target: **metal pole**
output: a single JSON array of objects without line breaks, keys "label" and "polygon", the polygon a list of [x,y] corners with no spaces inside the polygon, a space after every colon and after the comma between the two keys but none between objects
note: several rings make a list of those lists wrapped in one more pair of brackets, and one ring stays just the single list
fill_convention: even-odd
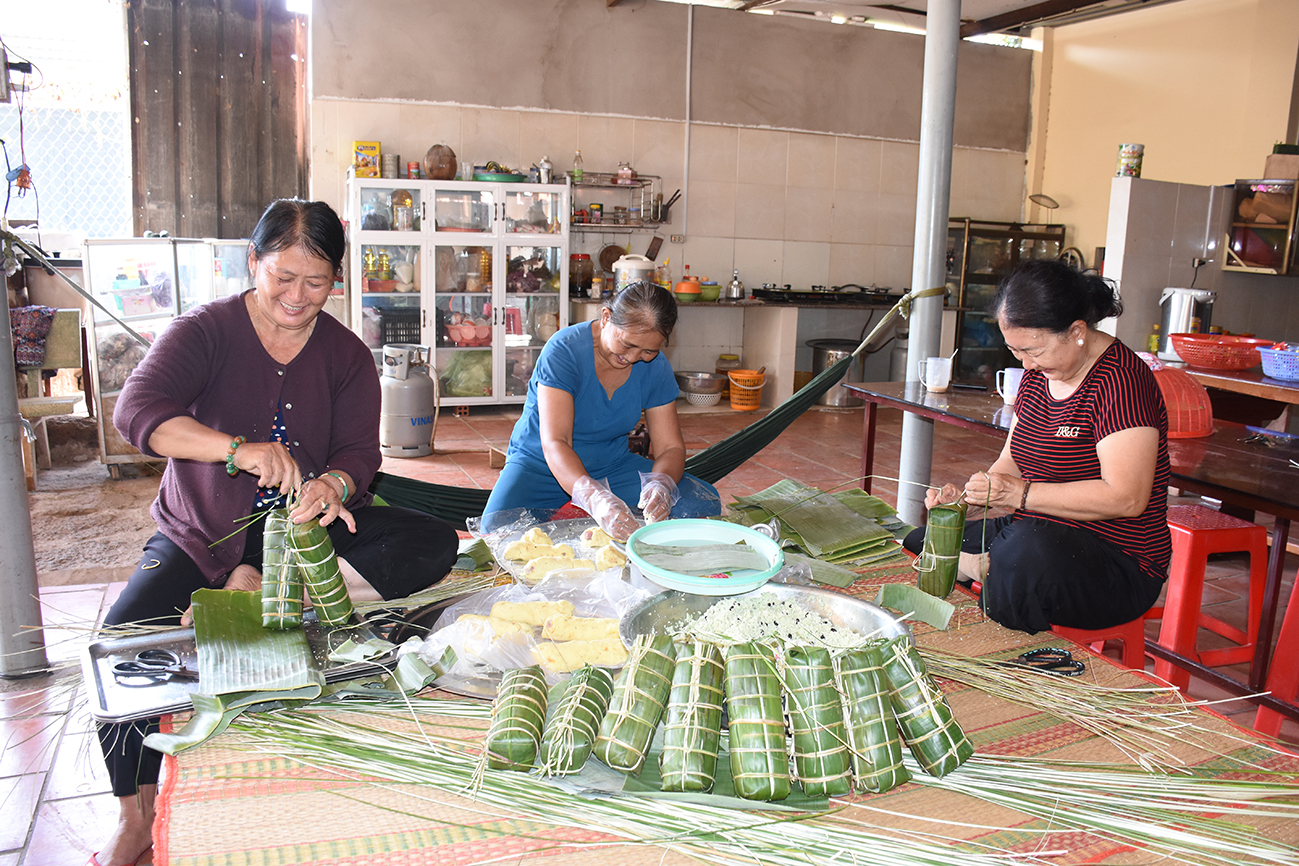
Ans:
[{"label": "metal pole", "polygon": [[[945,265],[950,188],[961,0],[931,0],[927,5],[925,51],[912,288],[916,291],[943,285],[947,277]],[[899,469],[898,509],[903,520],[919,526],[924,518],[924,488],[916,484],[928,484],[931,472],[934,422],[906,412],[903,417]],[[938,354],[941,341],[943,297],[924,298],[914,303],[908,331],[907,382],[916,381],[920,360]]]},{"label": "metal pole", "polygon": [[23,421],[18,409],[13,339],[8,313],[3,317],[6,336],[0,364],[0,516],[5,528],[0,534],[0,677],[21,677],[42,671],[48,667],[44,644],[30,512],[22,455]]}]

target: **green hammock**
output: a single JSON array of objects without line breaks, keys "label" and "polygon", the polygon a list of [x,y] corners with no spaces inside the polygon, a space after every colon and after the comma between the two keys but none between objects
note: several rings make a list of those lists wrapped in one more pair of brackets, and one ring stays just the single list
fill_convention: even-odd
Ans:
[{"label": "green hammock", "polygon": [[[851,354],[834,363],[768,414],[730,436],[686,459],[685,470],[708,483],[715,483],[766,447],[844,376],[855,357],[899,314],[908,315],[911,299],[945,293],[945,286],[904,295]],[[463,529],[465,519],[482,514],[491,491],[442,485],[381,473],[376,475],[369,489],[388,503],[429,513]]]}]

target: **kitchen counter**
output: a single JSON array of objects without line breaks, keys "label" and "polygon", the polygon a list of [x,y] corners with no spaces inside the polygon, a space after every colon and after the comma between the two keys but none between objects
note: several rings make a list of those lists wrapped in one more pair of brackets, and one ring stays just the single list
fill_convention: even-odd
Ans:
[{"label": "kitchen counter", "polygon": [[[699,308],[751,308],[850,309],[889,309],[898,301],[898,296],[864,295],[860,298],[835,298],[822,301],[777,301],[753,298],[747,298],[741,301],[733,300],[721,300],[713,302],[697,301],[677,304],[680,309]],[[604,301],[588,298],[569,298],[573,305],[598,306]]]}]

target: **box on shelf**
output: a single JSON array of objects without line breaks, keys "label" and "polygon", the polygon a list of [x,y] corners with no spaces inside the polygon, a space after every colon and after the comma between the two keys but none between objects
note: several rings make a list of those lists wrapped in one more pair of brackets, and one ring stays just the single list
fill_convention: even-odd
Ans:
[{"label": "box on shelf", "polygon": [[353,141],[353,159],[354,173],[356,177],[380,177],[381,165],[381,150],[379,142],[369,141]]}]

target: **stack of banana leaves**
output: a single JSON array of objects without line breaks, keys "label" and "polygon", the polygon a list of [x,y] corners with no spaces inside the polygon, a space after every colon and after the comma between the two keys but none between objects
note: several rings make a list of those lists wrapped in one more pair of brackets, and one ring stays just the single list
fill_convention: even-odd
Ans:
[{"label": "stack of banana leaves", "polygon": [[786,479],[760,492],[737,498],[732,510],[742,521],[750,524],[765,523],[774,518],[779,521],[783,541],[790,541],[809,556],[819,561],[854,567],[902,563],[907,560],[896,540],[908,529],[898,518],[894,509],[882,500],[858,489],[830,493]]}]

